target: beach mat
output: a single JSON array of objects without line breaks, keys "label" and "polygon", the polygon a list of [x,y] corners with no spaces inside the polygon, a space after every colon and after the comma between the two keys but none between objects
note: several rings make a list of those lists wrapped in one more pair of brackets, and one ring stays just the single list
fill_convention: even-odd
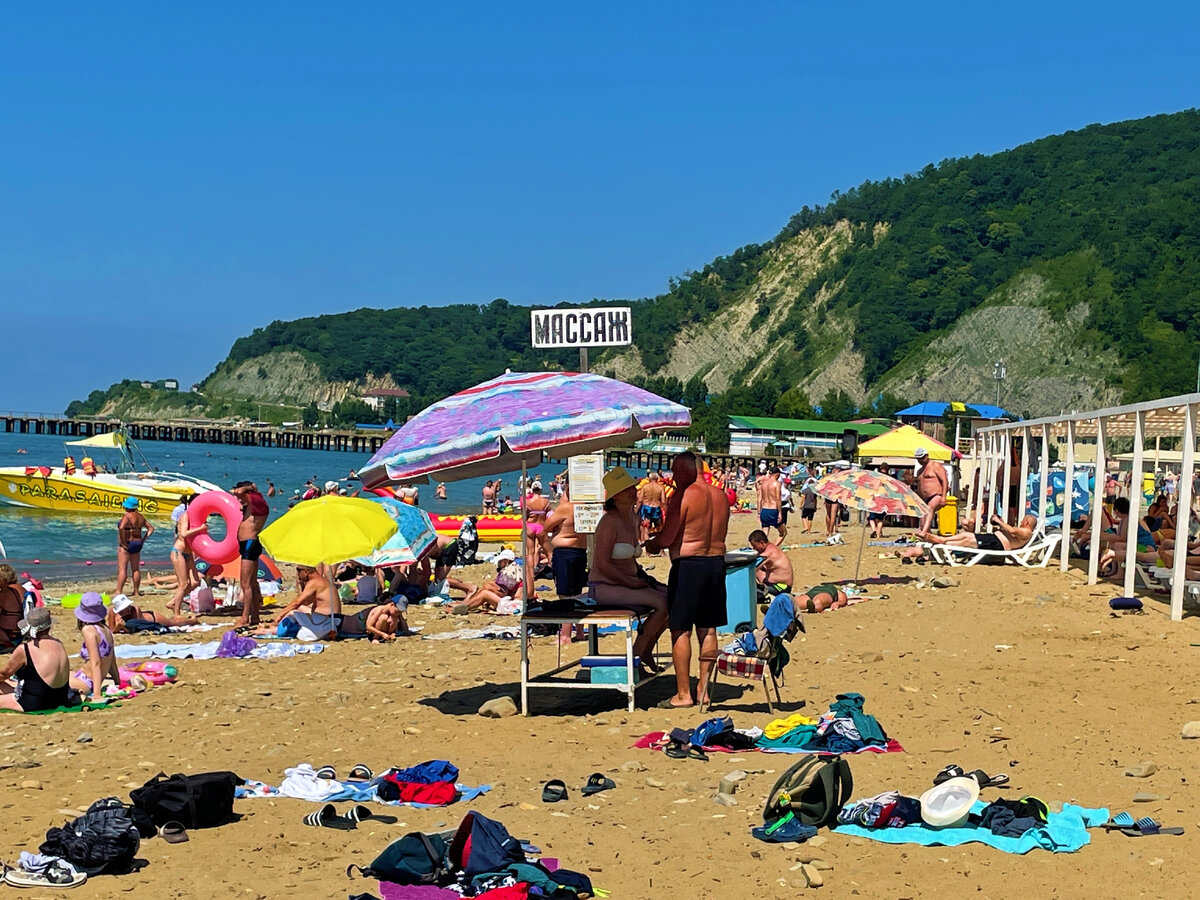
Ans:
[{"label": "beach mat", "polygon": [[5,709],[0,709],[0,713],[11,713],[23,715],[51,715],[61,713],[80,713],[107,709],[121,706],[122,702],[108,702],[96,703],[89,700],[79,705],[73,706],[63,706],[51,709],[34,711],[29,711]]}]

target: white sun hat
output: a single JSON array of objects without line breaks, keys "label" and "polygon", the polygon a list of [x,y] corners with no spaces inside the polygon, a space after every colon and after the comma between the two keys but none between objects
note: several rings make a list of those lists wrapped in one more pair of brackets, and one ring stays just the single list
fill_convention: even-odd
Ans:
[{"label": "white sun hat", "polygon": [[922,821],[933,827],[954,827],[965,823],[975,802],[979,799],[980,789],[979,783],[972,777],[957,777],[949,779],[925,792],[920,798]]}]

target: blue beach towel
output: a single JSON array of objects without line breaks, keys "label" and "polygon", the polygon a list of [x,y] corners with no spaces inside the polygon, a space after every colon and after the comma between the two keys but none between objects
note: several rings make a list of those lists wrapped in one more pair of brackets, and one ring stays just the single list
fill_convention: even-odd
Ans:
[{"label": "blue beach towel", "polygon": [[[928,846],[956,846],[973,842],[985,843],[1002,851],[1020,855],[1039,848],[1055,852],[1073,852],[1090,843],[1090,836],[1087,829],[1101,826],[1109,820],[1108,808],[1091,809],[1064,803],[1062,812],[1049,814],[1047,825],[1033,828],[1016,838],[993,835],[987,828],[975,826],[948,828],[933,828],[922,824],[893,828],[866,828],[856,825],[837,825],[836,832],[893,844],[913,843]],[[976,814],[981,813],[986,804],[977,801],[971,811]]]}]

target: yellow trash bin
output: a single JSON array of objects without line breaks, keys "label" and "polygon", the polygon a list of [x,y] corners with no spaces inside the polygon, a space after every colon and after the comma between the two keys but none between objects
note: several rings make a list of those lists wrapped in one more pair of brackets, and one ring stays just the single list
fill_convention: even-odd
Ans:
[{"label": "yellow trash bin", "polygon": [[949,536],[958,532],[957,496],[947,495],[944,506],[938,511],[938,528],[940,535]]}]

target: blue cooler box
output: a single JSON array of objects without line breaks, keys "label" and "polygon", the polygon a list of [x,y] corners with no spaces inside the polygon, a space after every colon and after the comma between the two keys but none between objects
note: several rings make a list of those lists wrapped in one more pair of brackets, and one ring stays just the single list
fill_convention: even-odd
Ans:
[{"label": "blue cooler box", "polygon": [[725,557],[725,581],[727,596],[727,625],[717,629],[719,633],[732,633],[753,630],[757,625],[757,587],[755,574],[758,555],[752,551],[737,551],[727,553]]}]

